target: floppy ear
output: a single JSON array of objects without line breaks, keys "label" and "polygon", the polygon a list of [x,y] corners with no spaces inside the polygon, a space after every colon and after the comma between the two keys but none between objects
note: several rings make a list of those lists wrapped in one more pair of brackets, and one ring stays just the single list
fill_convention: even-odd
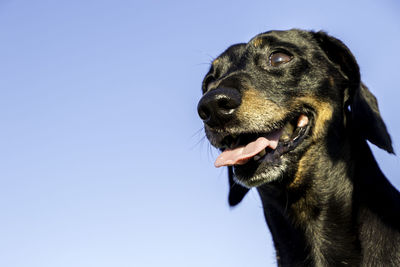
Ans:
[{"label": "floppy ear", "polygon": [[390,153],[394,153],[389,133],[379,111],[377,101],[375,97],[361,81],[359,67],[354,57],[348,48],[339,40],[330,36],[321,31],[314,34],[316,40],[331,62],[335,64],[339,67],[342,74],[348,81],[348,93],[344,94],[346,99],[344,99],[345,103],[344,107],[346,108],[350,105],[351,119],[354,128],[358,135]]},{"label": "floppy ear", "polygon": [[229,204],[231,207],[235,206],[241,202],[241,201],[249,190],[248,188],[242,186],[234,181],[234,176],[233,169],[230,165],[228,168],[229,188],[229,193],[228,200]]},{"label": "floppy ear", "polygon": [[362,137],[368,140],[380,148],[385,150],[390,153],[395,154],[392,146],[391,139],[384,122],[380,115],[377,101],[375,97],[368,89],[364,84],[361,84],[359,90],[356,91],[353,97],[353,100],[351,104],[352,115],[352,119],[355,129],[359,131]]}]

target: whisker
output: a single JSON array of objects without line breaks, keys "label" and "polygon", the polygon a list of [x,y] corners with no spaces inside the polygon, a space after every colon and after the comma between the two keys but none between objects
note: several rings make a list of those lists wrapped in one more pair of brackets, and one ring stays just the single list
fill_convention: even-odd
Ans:
[{"label": "whisker", "polygon": [[204,130],[204,127],[202,127],[196,131],[194,132],[196,133],[192,134],[191,138],[195,137],[193,136],[200,134],[198,133],[202,133],[200,132]]},{"label": "whisker", "polygon": [[203,142],[206,140],[206,136],[204,134],[204,136],[200,138],[200,140],[196,142],[193,146],[190,147],[190,150],[193,150],[198,146],[205,143]]},{"label": "whisker", "polygon": [[204,63],[200,63],[193,65],[196,66],[209,65],[211,64],[208,62],[202,62]]}]

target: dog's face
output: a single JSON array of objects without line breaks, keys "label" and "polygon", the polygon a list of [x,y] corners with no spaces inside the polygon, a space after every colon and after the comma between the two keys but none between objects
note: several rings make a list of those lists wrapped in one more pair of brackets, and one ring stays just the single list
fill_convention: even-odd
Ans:
[{"label": "dog's face", "polygon": [[237,181],[246,187],[256,186],[290,176],[294,178],[303,165],[302,159],[310,149],[318,147],[328,147],[328,143],[340,146],[340,133],[345,131],[347,106],[353,92],[354,83],[360,86],[359,71],[353,56],[341,42],[320,32],[316,33],[297,30],[290,31],[272,31],[258,35],[245,44],[232,45],[214,61],[202,84],[203,96],[198,105],[198,112],[204,122],[206,135],[212,145],[220,149],[221,153],[214,164],[218,167],[232,166]]}]

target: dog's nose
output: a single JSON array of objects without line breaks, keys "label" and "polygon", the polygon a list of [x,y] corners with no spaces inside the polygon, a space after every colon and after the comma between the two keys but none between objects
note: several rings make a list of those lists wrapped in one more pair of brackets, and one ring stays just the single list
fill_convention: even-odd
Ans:
[{"label": "dog's nose", "polygon": [[208,92],[203,96],[199,102],[198,107],[198,113],[200,117],[205,123],[211,127],[220,126],[231,120],[233,116],[236,109],[240,106],[241,102],[241,95],[238,90],[231,88],[218,88]]}]

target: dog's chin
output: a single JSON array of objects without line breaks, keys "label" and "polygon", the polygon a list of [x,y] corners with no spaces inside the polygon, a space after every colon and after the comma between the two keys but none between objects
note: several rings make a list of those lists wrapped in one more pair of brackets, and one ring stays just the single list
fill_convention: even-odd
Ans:
[{"label": "dog's chin", "polygon": [[234,170],[236,182],[246,187],[257,187],[263,184],[279,181],[283,179],[287,173],[288,169],[292,162],[288,156],[289,155],[282,155],[281,157],[272,162],[266,161],[260,162],[252,161],[244,165],[235,165]]}]

